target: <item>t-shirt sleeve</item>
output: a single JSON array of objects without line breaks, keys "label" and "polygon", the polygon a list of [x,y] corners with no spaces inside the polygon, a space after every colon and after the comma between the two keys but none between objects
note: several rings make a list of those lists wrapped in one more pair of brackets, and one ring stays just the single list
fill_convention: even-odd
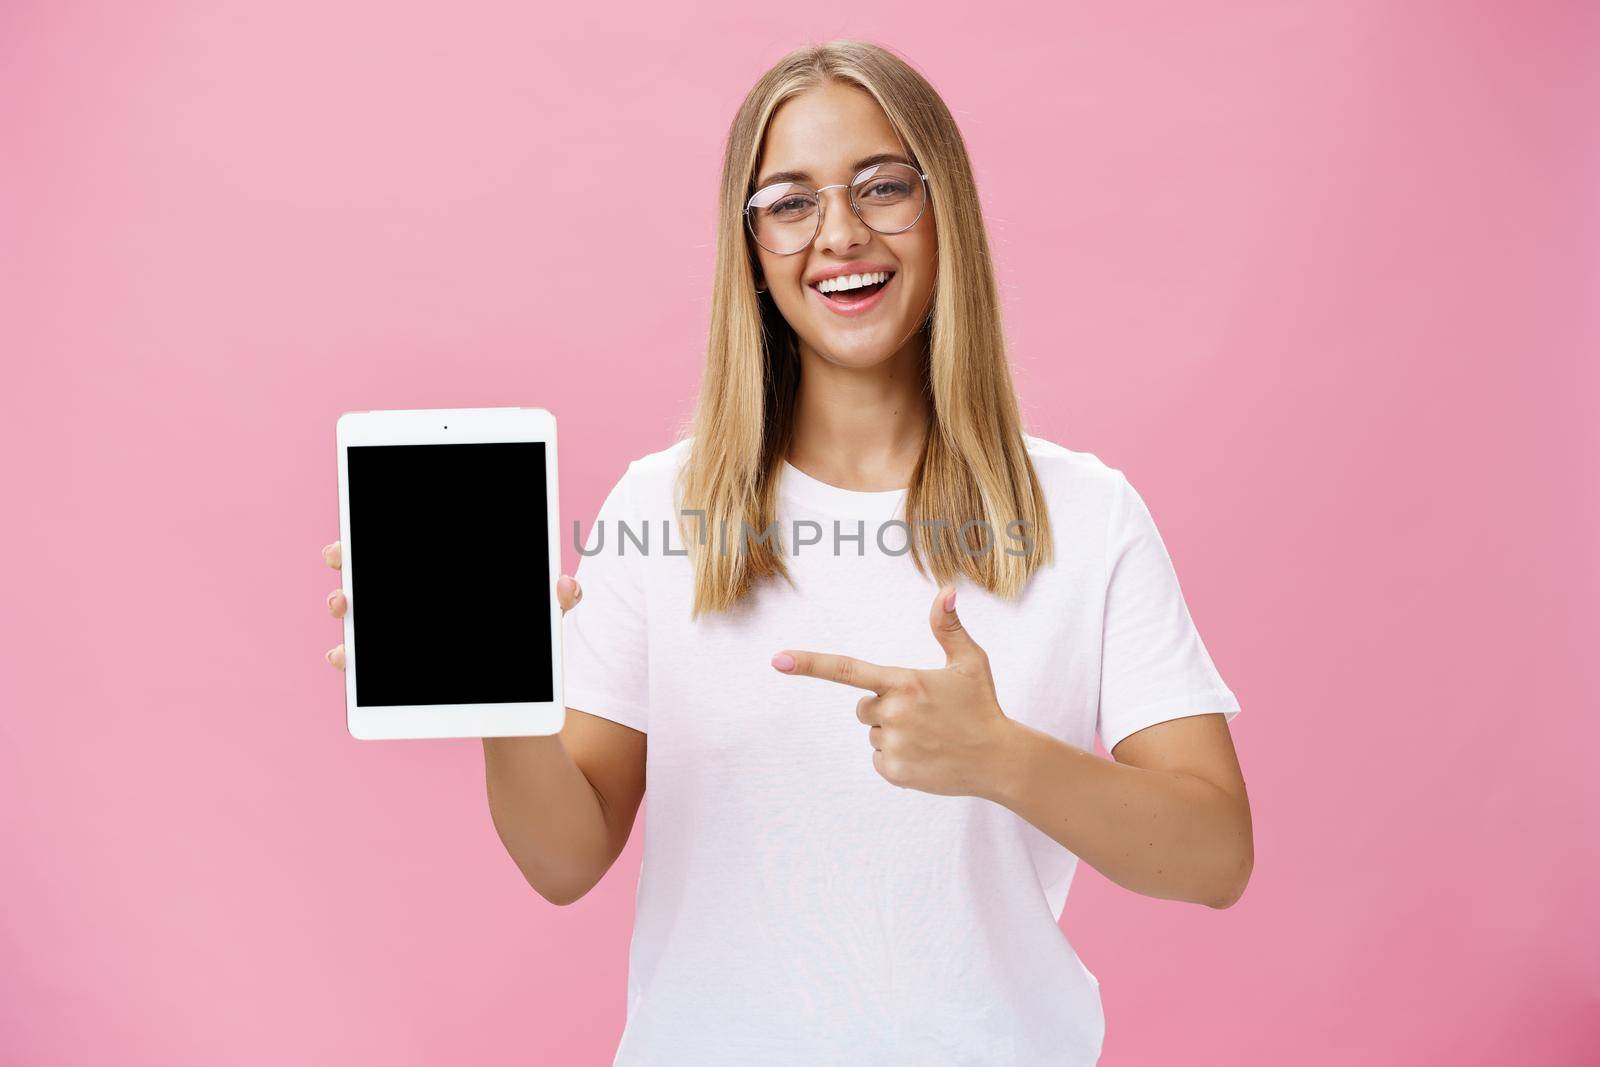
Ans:
[{"label": "t-shirt sleeve", "polygon": [[1119,470],[1113,490],[1107,549],[1107,584],[1104,612],[1101,675],[1097,729],[1107,752],[1133,733],[1163,721],[1206,713],[1224,713],[1230,722],[1241,707],[1215,667],[1189,614],[1172,562],[1145,502]]},{"label": "t-shirt sleeve", "polygon": [[648,675],[646,600],[639,544],[621,534],[624,522],[636,537],[644,537],[644,520],[636,512],[631,490],[634,466],[632,462],[605,499],[586,537],[584,552],[574,573],[583,595],[562,620],[564,706],[604,718],[647,733]]}]

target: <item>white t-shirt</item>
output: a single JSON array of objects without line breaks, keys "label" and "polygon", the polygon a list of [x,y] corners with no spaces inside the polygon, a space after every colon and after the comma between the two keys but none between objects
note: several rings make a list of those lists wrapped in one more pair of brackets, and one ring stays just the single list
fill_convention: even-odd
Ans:
[{"label": "white t-shirt", "polygon": [[[708,1065],[1088,1065],[1097,1061],[1105,1029],[1097,982],[1057,926],[1077,857],[997,802],[897,788],[877,774],[855,704],[866,691],[775,671],[769,659],[784,648],[841,653],[887,665],[938,669],[946,662],[927,620],[937,584],[916,572],[904,544],[904,491],[850,492],[784,465],[777,530],[797,587],[771,580],[730,614],[690,619],[692,570],[676,520],[675,476],[691,444],[688,438],[630,463],[589,528],[577,574],[585,596],[563,621],[566,705],[648,733],[646,822],[630,956],[626,1024],[614,1062],[619,1067],[704,1067]],[[1137,730],[1177,717],[1240,710],[1201,642],[1150,513],[1124,475],[1092,456],[1028,435],[1025,441],[1049,506],[1056,558],[1011,602],[958,578],[962,623],[989,655],[1000,706],[1009,717],[1091,750],[1097,732],[1108,750]],[[1019,546],[1001,529],[997,549]]]}]

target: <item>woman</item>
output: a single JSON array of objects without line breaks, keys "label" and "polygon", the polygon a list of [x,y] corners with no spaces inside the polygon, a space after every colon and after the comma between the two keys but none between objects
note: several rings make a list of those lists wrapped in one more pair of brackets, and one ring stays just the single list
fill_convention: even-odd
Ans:
[{"label": "woman", "polygon": [[[1149,511],[1119,470],[1022,431],[1000,329],[997,289],[969,162],[951,113],[921,75],[886,50],[849,40],[795,51],[763,76],[743,103],[727,140],[707,367],[690,435],[632,463],[604,501],[579,572],[589,595],[561,576],[567,718],[560,736],[484,740],[490,810],[503,842],[532,886],[558,905],[581,898],[624,847],[648,779],[652,799],[631,948],[627,1021],[616,1064],[1093,1064],[1104,1034],[1098,987],[1056,925],[1078,856],[1134,892],[1226,908],[1240,896],[1252,867],[1251,815],[1226,722],[1240,708],[1201,644]],[[1114,761],[1092,754],[1097,731]]]}]

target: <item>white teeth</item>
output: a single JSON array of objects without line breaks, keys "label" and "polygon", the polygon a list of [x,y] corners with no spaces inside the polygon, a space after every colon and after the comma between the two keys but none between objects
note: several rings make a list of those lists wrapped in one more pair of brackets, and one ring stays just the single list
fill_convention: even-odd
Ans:
[{"label": "white teeth", "polygon": [[819,291],[825,293],[845,291],[887,281],[891,272],[874,272],[863,274],[855,274],[826,279],[821,282],[816,286]]}]

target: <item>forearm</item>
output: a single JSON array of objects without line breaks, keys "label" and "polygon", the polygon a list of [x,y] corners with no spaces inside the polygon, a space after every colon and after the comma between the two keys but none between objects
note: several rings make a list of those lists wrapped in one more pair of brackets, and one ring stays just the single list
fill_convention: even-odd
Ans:
[{"label": "forearm", "polygon": [[1239,898],[1254,862],[1248,804],[1200,777],[1115,763],[1009,718],[998,743],[986,798],[1007,807],[1119,885],[1148,896],[1227,907]]},{"label": "forearm", "polygon": [[568,752],[559,734],[545,736],[484,738],[485,777],[492,819],[502,842],[530,885],[551,903],[566,904],[578,899],[600,879],[609,865],[606,821],[600,797]]}]

